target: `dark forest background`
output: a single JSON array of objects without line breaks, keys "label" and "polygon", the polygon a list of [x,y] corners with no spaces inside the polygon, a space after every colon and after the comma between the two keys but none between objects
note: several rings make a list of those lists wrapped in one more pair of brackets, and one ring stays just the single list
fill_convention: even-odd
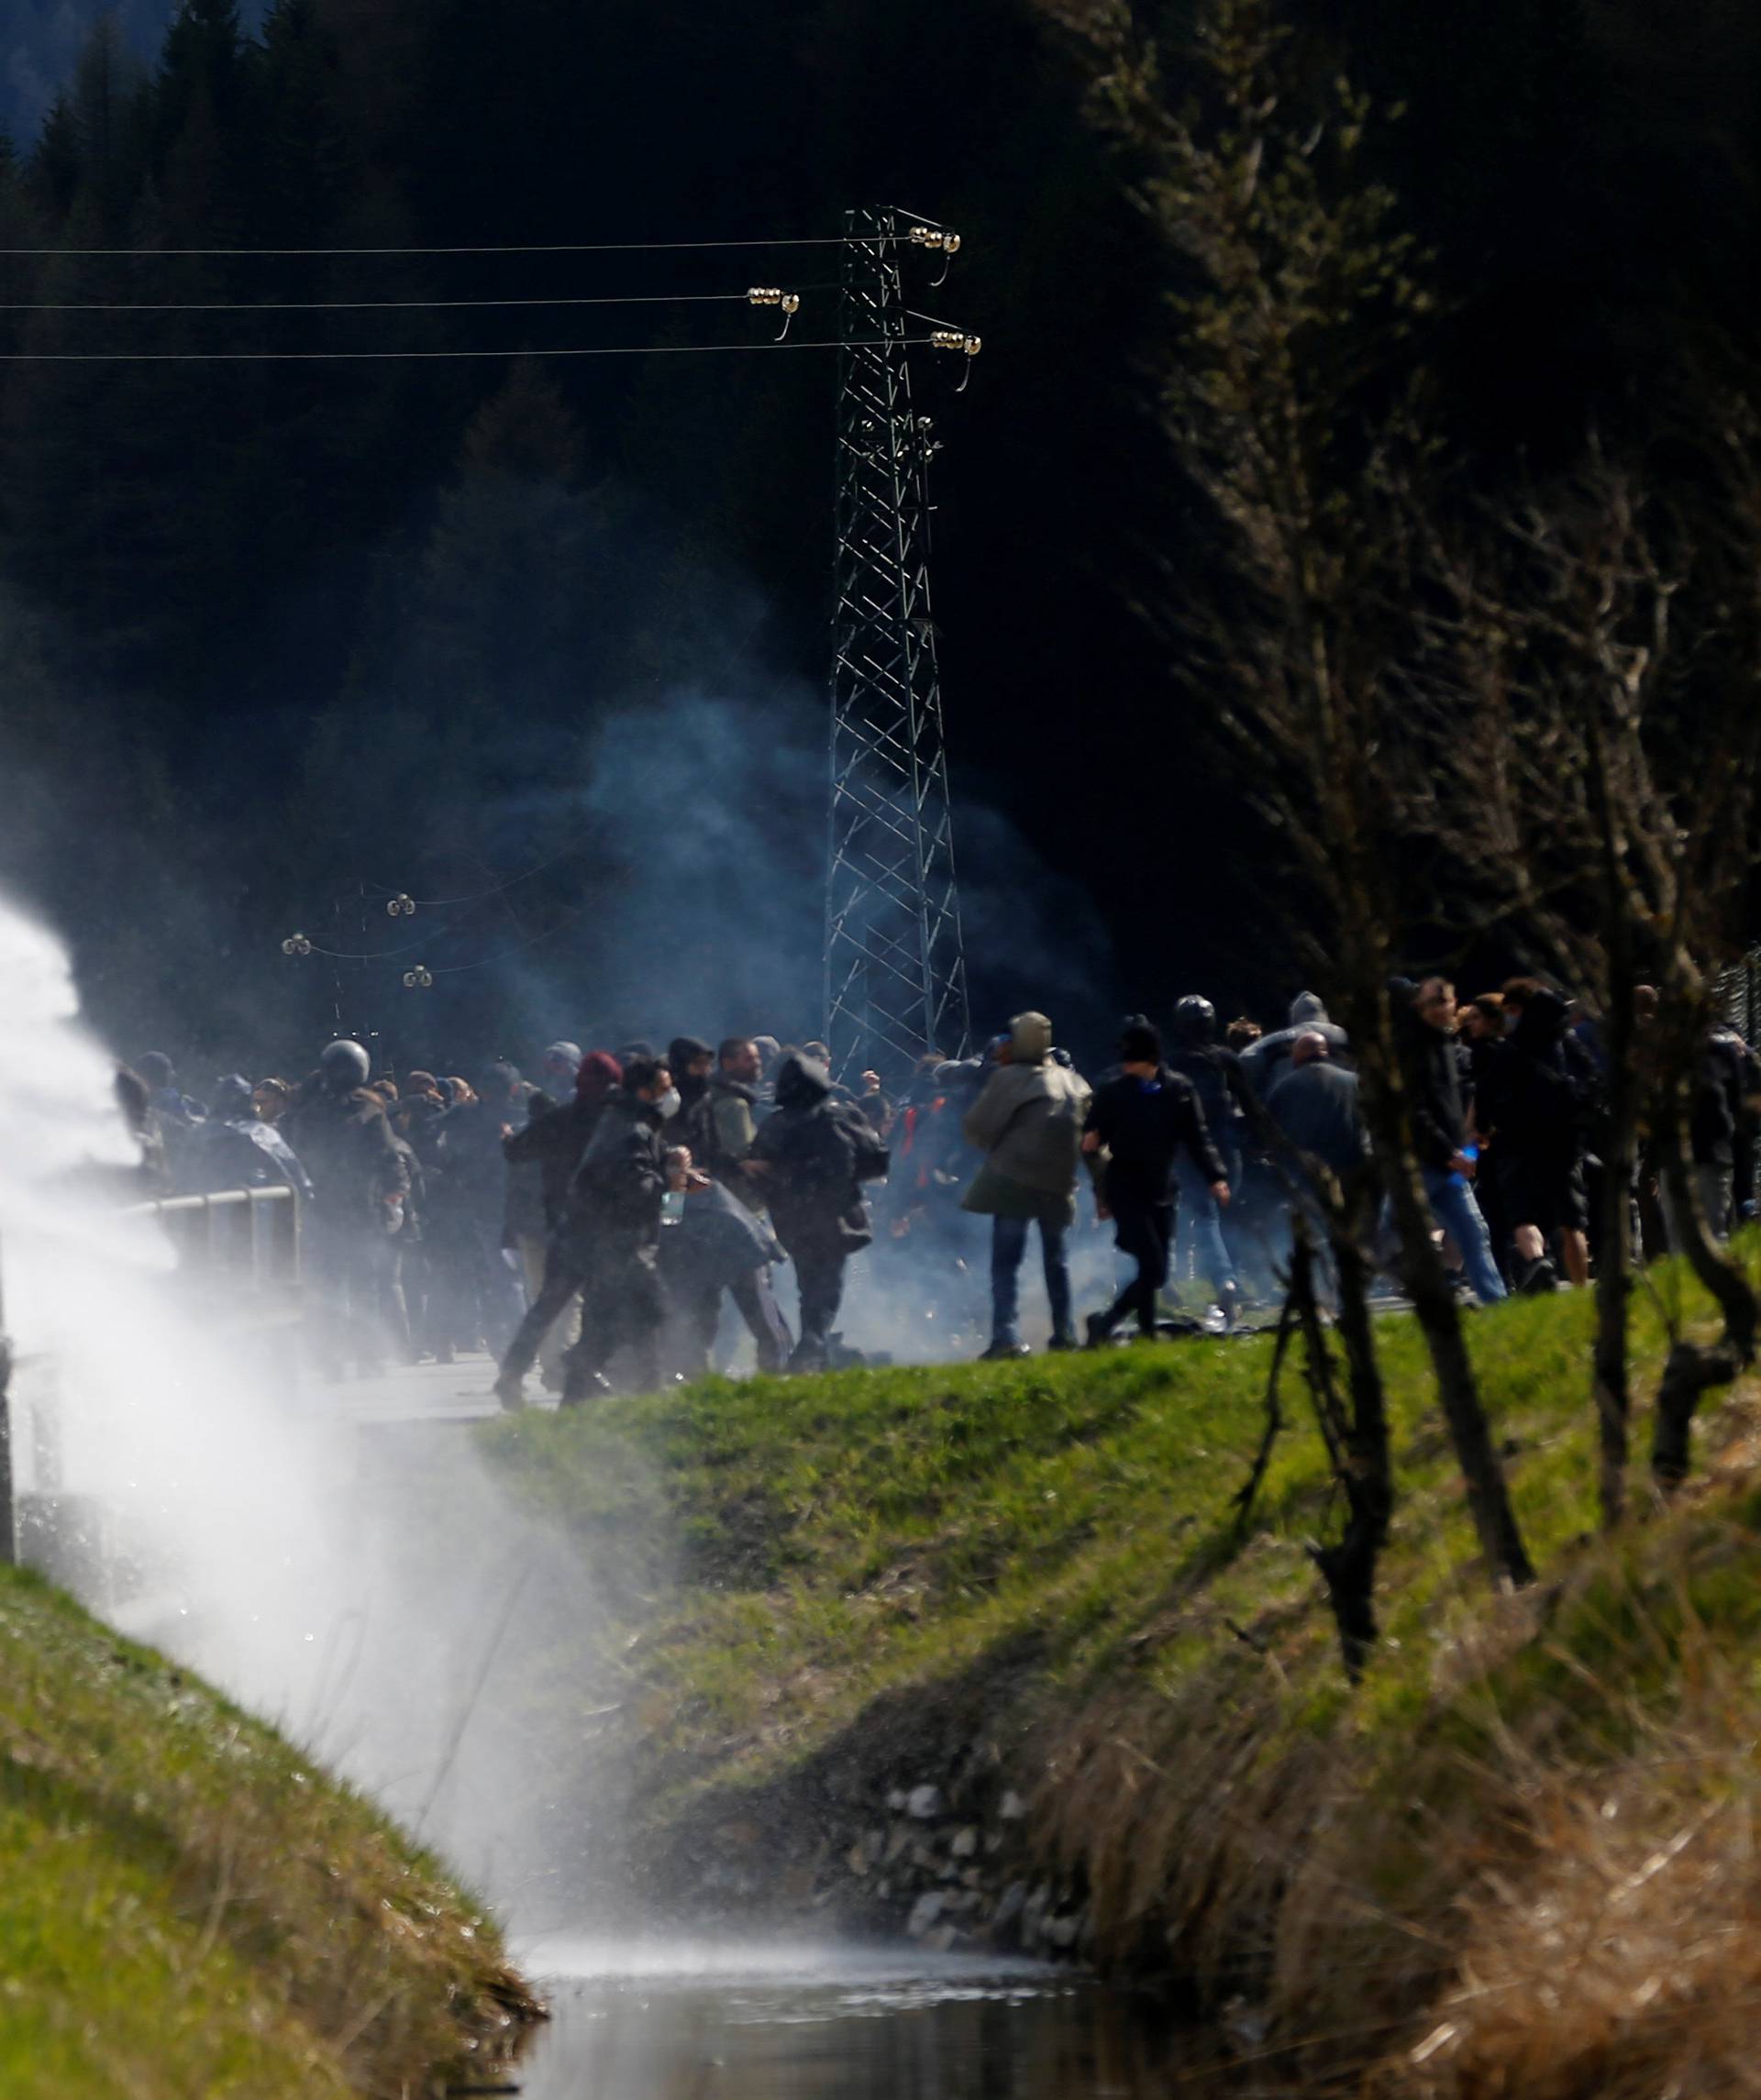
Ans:
[{"label": "dark forest background", "polygon": [[[959,229],[966,249],[932,304],[986,337],[967,393],[927,366],[919,376],[942,436],[936,588],[978,1028],[1032,998],[1079,1039],[1191,989],[1264,1011],[1294,988],[1254,875],[1256,834],[1134,602],[1208,558],[1142,394],[1147,347],[1173,326],[1157,258],[1082,109],[1079,70],[1023,0],[783,0],[745,10],[707,0],[274,0],[249,31],[227,0],[189,0],[150,61],[102,18],[38,132],[0,148],[0,353],[295,348],[497,351],[460,361],[0,363],[1,876],[70,934],[95,1016],[128,1052],[160,1042],[193,1060],[292,1064],[337,1026],[377,1034],[395,1060],[526,1053],[553,1034],[816,1025],[835,359],[827,352],[573,359],[529,354],[569,346],[766,340],[775,320],[737,304],[201,314],[193,305],[803,290],[803,336],[836,334],[836,249],[610,255],[184,257],[182,249],[396,249],[830,237],[849,204],[899,203]],[[1753,335],[1761,147],[1761,16],[1730,4],[1505,0],[1446,10],[1400,0],[1315,0],[1290,10],[1304,64],[1346,68],[1393,120],[1379,149],[1448,296],[1433,351],[1453,433],[1487,488],[1631,416],[1696,337]],[[370,965],[282,956],[291,932],[349,953],[403,951]],[[392,922],[383,899],[396,890],[450,902]],[[413,960],[437,973],[431,990],[402,988]],[[53,311],[143,302],[181,311]]]}]

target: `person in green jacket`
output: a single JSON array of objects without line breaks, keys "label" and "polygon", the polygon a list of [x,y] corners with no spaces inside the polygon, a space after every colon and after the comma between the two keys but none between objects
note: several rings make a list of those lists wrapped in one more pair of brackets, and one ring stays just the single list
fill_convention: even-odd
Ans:
[{"label": "person in green jacket", "polygon": [[987,1155],[962,1203],[965,1210],[992,1217],[992,1337],[980,1360],[994,1361],[1030,1354],[1019,1332],[1019,1275],[1031,1224],[1037,1222],[1053,1330],[1049,1346],[1056,1351],[1075,1348],[1067,1239],[1076,1216],[1075,1189],[1091,1088],[1054,1050],[1052,1023],[1044,1014],[1029,1011],[1013,1018],[1008,1041],[997,1052],[995,1068],[963,1120],[966,1140]]}]

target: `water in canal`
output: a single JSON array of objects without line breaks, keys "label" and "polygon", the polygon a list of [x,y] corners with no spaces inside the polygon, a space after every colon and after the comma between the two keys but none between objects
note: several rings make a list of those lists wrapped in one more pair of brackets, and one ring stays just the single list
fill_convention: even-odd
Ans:
[{"label": "water in canal", "polygon": [[542,1980],[555,2015],[517,2072],[525,2100],[1147,2100],[1205,2092],[1209,2081],[1182,2067],[1179,2033],[1133,2000],[1070,1973],[1025,1962],[854,1948],[611,1945],[555,1938],[519,1950],[526,1973]]}]

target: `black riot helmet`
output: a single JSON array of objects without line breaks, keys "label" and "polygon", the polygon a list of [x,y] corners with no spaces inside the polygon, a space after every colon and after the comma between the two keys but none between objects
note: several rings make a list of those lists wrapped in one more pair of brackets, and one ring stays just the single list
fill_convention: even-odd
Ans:
[{"label": "black riot helmet", "polygon": [[371,1069],[371,1060],[365,1048],[352,1040],[341,1039],[330,1044],[322,1053],[319,1061],[319,1070],[327,1089],[338,1094],[350,1093],[365,1085]]},{"label": "black riot helmet", "polygon": [[1177,1038],[1185,1043],[1199,1044],[1213,1042],[1216,1033],[1216,1017],[1214,1006],[1209,1000],[1198,995],[1188,995],[1179,1000],[1174,1010],[1174,1026]]}]

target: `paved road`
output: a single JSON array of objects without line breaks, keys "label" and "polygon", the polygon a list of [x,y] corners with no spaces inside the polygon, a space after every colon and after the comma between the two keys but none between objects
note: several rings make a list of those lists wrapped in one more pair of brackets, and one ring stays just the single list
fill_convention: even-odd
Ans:
[{"label": "paved road", "polygon": [[[373,1378],[349,1378],[336,1386],[309,1381],[305,1393],[318,1403],[333,1405],[349,1420],[365,1425],[429,1420],[468,1422],[493,1416],[501,1411],[492,1389],[496,1365],[489,1354],[466,1354],[451,1365],[425,1364],[398,1368]],[[537,1404],[551,1404],[533,1378],[528,1381],[528,1396]]]}]

